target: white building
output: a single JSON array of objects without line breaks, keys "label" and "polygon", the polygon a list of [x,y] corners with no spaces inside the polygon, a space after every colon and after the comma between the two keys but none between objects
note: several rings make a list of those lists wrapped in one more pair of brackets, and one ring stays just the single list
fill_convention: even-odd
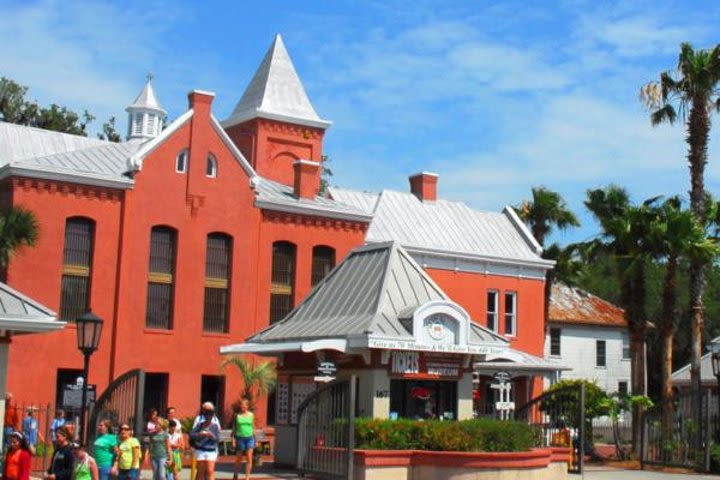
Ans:
[{"label": "white building", "polygon": [[549,310],[549,324],[546,332],[545,357],[549,360],[570,368],[560,373],[560,379],[586,379],[594,382],[602,389],[609,392],[629,392],[631,373],[630,348],[627,321],[622,309],[588,292],[557,282],[553,285]]}]

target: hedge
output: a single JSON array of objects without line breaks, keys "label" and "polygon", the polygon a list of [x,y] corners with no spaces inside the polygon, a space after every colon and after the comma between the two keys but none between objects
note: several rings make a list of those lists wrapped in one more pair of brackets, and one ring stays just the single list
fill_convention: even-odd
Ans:
[{"label": "hedge", "polygon": [[528,424],[514,421],[504,421],[486,418],[458,421],[446,421],[434,420],[420,421],[404,419],[390,420],[359,418],[355,420],[355,441],[357,449],[400,450],[412,449],[419,450],[480,452],[507,452],[526,451],[534,447],[534,432]]}]

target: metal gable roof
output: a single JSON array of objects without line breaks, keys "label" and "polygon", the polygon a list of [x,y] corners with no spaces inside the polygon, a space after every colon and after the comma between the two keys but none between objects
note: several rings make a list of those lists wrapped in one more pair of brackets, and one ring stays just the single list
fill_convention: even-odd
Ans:
[{"label": "metal gable roof", "polygon": [[107,143],[67,152],[56,153],[52,155],[29,158],[22,161],[12,163],[12,167],[34,170],[94,177],[123,182],[131,185],[132,181],[126,174],[127,170],[127,159],[131,156],[141,147],[142,143],[137,141],[130,141],[123,143]]},{"label": "metal gable roof", "polygon": [[372,217],[363,210],[333,199],[319,195],[312,199],[300,198],[295,195],[292,187],[263,177],[258,176],[253,181],[257,193],[256,202],[257,207],[273,210],[332,218],[336,218],[369,223]]},{"label": "metal gable roof", "polygon": [[[345,338],[371,335],[380,337],[412,340],[414,335],[400,321],[417,308],[433,301],[451,301],[447,296],[399,244],[392,242],[356,248],[284,319],[247,339],[254,344],[330,338]],[[507,343],[502,337],[470,321],[470,343]]]},{"label": "metal gable roof", "polygon": [[419,249],[457,254],[544,263],[537,246],[527,238],[527,233],[508,209],[502,213],[479,211],[471,208],[464,203],[439,199],[434,202],[423,202],[411,193],[385,190],[378,194],[334,188],[330,192],[334,199],[365,209],[374,216],[366,236],[366,242],[398,241],[407,249]]},{"label": "metal gable roof", "polygon": [[64,328],[65,322],[57,321],[55,312],[19,292],[3,282],[0,282],[0,329],[14,334],[47,332]]},{"label": "metal gable roof", "polygon": [[64,153],[90,147],[109,144],[109,142],[94,138],[46,130],[34,127],[13,124],[0,121],[0,166],[25,159],[51,155],[59,153]]},{"label": "metal gable roof", "polygon": [[280,35],[278,34],[230,117],[222,123],[226,126],[235,124],[253,118],[259,117],[283,120],[315,127],[326,128],[330,126],[331,122],[321,119],[317,114],[309,99]]}]

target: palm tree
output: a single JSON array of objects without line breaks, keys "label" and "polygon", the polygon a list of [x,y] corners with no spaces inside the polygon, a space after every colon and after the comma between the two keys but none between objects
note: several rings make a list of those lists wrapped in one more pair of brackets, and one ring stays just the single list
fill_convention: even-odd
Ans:
[{"label": "palm tree", "polygon": [[[529,227],[536,241],[544,248],[546,237],[555,229],[564,230],[571,226],[579,227],[580,223],[577,218],[569,208],[560,194],[541,186],[532,188],[532,200],[525,200],[515,208],[519,216]],[[544,320],[546,327],[548,323],[549,306],[553,283],[557,275],[556,269],[546,271],[544,290]],[[553,260],[565,262],[567,259],[558,245],[554,244],[545,251],[543,257]]]},{"label": "palm tree", "polygon": [[231,356],[222,362],[222,367],[234,366],[240,374],[242,388],[239,397],[248,399],[251,409],[255,409],[257,399],[261,396],[272,392],[276,384],[277,375],[274,363],[269,361],[260,362],[256,364],[255,361],[241,356]]},{"label": "palm tree", "polygon": [[[591,260],[602,254],[610,255],[614,261],[616,273],[620,284],[620,302],[625,311],[628,324],[631,352],[631,375],[632,391],[634,395],[642,395],[646,394],[645,373],[645,340],[647,328],[646,306],[646,267],[652,256],[649,239],[657,213],[655,206],[658,199],[652,198],[637,206],[631,204],[628,194],[624,189],[612,185],[604,189],[589,190],[584,204],[600,224],[601,232],[595,239],[585,244],[585,253]],[[636,450],[640,444],[640,408],[636,406],[633,410],[633,445]]]},{"label": "palm tree", "polygon": [[11,207],[5,214],[0,214],[0,267],[4,279],[11,256],[24,245],[30,246],[34,246],[38,236],[39,230],[37,220],[33,212],[22,207]]},{"label": "palm tree", "polygon": [[[641,98],[651,111],[651,123],[656,125],[666,122],[673,124],[677,118],[679,112],[687,131],[686,142],[688,147],[687,160],[689,165],[691,185],[690,196],[690,206],[700,224],[706,225],[706,196],[704,184],[704,172],[707,161],[707,152],[709,135],[711,124],[710,114],[712,110],[720,110],[720,44],[709,50],[696,50],[688,43],[682,42],[676,72],[662,72],[659,81],[651,82],[641,88]],[[691,386],[694,391],[700,392],[700,365],[702,353],[702,341],[704,318],[705,262],[698,258],[690,261],[691,346]]]},{"label": "palm tree", "polygon": [[[665,260],[665,272],[662,290],[662,303],[659,324],[661,339],[662,361],[662,389],[661,393],[663,402],[662,421],[662,433],[668,439],[672,430],[673,404],[672,374],[674,337],[677,330],[677,279],[680,260],[700,260],[708,263],[720,253],[720,248],[714,240],[708,237],[693,213],[682,208],[680,197],[668,198],[658,209],[658,216],[651,234],[651,242],[658,258]],[[716,206],[711,206],[713,212]]]}]

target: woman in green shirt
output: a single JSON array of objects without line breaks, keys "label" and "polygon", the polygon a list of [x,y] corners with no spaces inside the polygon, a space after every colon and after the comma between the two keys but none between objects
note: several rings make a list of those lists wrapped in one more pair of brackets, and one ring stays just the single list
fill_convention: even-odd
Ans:
[{"label": "woman in green shirt", "polygon": [[75,443],[71,445],[73,448],[73,453],[76,459],[73,474],[73,480],[98,480],[99,476],[98,467],[95,460],[90,456],[80,444]]},{"label": "woman in green shirt", "polygon": [[99,480],[109,480],[111,476],[117,476],[117,470],[114,466],[114,462],[118,455],[118,444],[117,437],[111,433],[111,422],[108,420],[102,420],[98,425],[97,429],[98,435],[93,445],[93,452],[99,473]]},{"label": "woman in green shirt", "polygon": [[243,398],[240,403],[240,410],[235,416],[233,424],[232,439],[233,446],[236,452],[236,456],[233,475],[233,480],[237,480],[238,472],[243,456],[246,460],[245,479],[249,480],[253,461],[253,451],[255,447],[254,428],[254,415],[249,409],[249,401]]}]

